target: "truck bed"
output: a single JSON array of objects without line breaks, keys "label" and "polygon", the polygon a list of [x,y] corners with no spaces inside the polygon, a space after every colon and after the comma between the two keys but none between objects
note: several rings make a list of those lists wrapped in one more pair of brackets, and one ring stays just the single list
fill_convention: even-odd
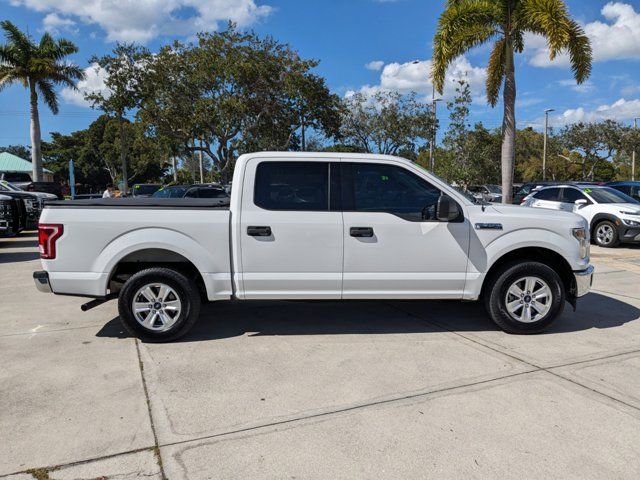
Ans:
[{"label": "truck bed", "polygon": [[60,201],[46,201],[46,207],[51,208],[134,208],[138,209],[143,208],[158,208],[173,209],[177,208],[194,209],[216,209],[229,210],[229,199],[187,198],[100,198],[98,199],[91,199]]}]

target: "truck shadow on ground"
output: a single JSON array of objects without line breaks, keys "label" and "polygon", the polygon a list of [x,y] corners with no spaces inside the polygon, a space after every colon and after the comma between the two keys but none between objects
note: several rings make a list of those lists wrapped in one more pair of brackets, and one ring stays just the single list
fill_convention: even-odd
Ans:
[{"label": "truck shadow on ground", "polygon": [[[347,301],[341,302],[321,301],[239,301],[214,303],[203,305],[199,321],[190,333],[179,341],[186,342],[214,340],[246,335],[250,337],[257,336],[374,334],[402,334],[440,332],[446,330],[461,332],[494,331],[499,329],[487,317],[480,302],[463,303],[455,301]],[[580,331],[594,328],[601,329],[617,327],[640,318],[640,309],[622,301],[596,293],[591,293],[580,300],[576,313],[567,303],[564,313],[545,334],[554,334]],[[109,337],[124,338],[128,337],[116,316],[97,333],[97,337]]]},{"label": "truck shadow on ground", "polygon": [[27,251],[29,252],[17,252],[5,251],[6,246],[1,244],[0,249],[1,247],[2,251],[0,251],[0,264],[4,264],[36,260],[40,258],[39,252]]}]

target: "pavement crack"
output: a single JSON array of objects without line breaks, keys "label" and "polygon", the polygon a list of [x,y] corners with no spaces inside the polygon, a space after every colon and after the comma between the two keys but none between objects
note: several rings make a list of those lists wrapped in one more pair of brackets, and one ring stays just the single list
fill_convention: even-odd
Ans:
[{"label": "pavement crack", "polygon": [[139,344],[139,340],[135,337],[134,341],[138,360],[138,364],[141,376],[142,384],[143,388],[152,432],[154,440],[154,444],[153,451],[156,458],[162,479],[166,480],[167,478],[165,473],[156,431],[152,411],[151,404],[144,372],[144,365],[141,356]]},{"label": "pavement crack", "polygon": [[633,353],[640,351],[638,350],[609,355],[599,358],[595,358],[563,364],[545,367],[540,366],[509,353],[503,351],[460,333],[449,329],[435,321],[427,319],[388,302],[390,306],[431,326],[435,326],[445,331],[458,336],[476,344],[525,364],[535,369],[534,371],[542,371],[569,382],[597,394],[610,400],[635,410],[640,411],[639,407],[600,391],[592,387],[583,384],[573,379],[567,377],[550,370],[562,367],[584,363],[594,362],[595,361]]}]

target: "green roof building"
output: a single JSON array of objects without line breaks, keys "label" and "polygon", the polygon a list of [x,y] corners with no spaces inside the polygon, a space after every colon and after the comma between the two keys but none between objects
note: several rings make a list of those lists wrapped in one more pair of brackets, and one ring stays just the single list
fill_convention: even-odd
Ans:
[{"label": "green roof building", "polygon": [[[0,152],[0,173],[27,173],[31,175],[32,171],[32,163],[8,152]],[[48,182],[53,181],[53,175],[51,171],[45,168],[43,170],[43,180]]]}]

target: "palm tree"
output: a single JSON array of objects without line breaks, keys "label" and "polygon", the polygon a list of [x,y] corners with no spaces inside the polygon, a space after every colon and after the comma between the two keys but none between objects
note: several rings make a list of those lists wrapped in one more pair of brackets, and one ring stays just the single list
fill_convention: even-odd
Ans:
[{"label": "palm tree", "polygon": [[37,45],[28,34],[23,33],[11,21],[1,21],[0,26],[4,33],[8,43],[0,46],[0,91],[12,84],[18,83],[29,89],[30,97],[31,141],[32,147],[31,151],[33,171],[33,181],[42,181],[42,171],[41,138],[38,108],[38,95],[40,94],[45,103],[54,114],[58,114],[59,108],[55,86],[62,85],[75,89],[77,80],[84,79],[84,73],[78,66],[62,61],[65,57],[78,51],[76,45],[65,39],[54,40],[49,33],[45,33]]},{"label": "palm tree", "polygon": [[583,30],[570,16],[563,0],[448,0],[444,11],[440,17],[434,40],[432,79],[437,90],[442,94],[447,66],[456,58],[473,48],[490,41],[494,41],[487,71],[486,90],[489,104],[496,106],[502,85],[504,84],[503,98],[504,110],[502,129],[502,177],[503,203],[511,203],[512,196],[516,127],[515,112],[516,90],[514,54],[523,52],[525,32],[545,36],[551,61],[559,54],[567,51],[574,77],[579,85],[590,76],[592,55],[590,43]]}]

